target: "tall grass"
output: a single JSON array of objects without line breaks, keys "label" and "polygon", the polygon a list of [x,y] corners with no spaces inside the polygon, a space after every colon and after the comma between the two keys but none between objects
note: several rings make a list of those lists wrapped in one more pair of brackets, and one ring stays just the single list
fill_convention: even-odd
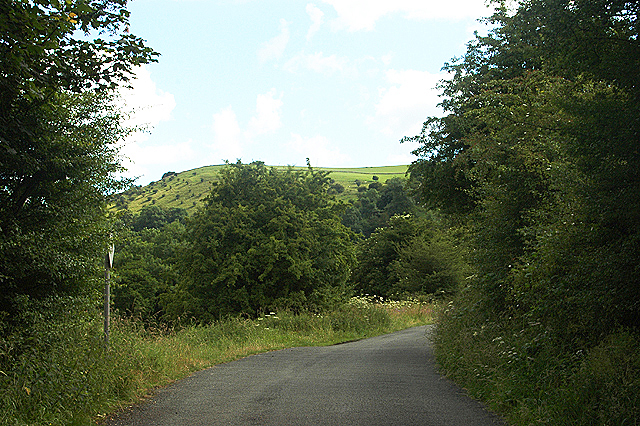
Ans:
[{"label": "tall grass", "polygon": [[436,357],[446,373],[469,391],[471,395],[488,403],[491,408],[501,413],[514,425],[601,425],[620,426],[640,424],[640,336],[632,331],[622,329],[603,339],[599,345],[589,350],[572,350],[565,345],[561,345],[542,324],[515,317],[496,318],[478,308],[477,297],[470,291],[444,308],[440,315],[435,339]]},{"label": "tall grass", "polygon": [[156,387],[164,385],[200,369],[260,352],[297,346],[327,345],[376,335],[430,322],[433,318],[433,308],[417,301],[383,303],[375,298],[356,298],[337,310],[323,315],[308,313],[296,315],[286,312],[268,313],[257,319],[230,318],[207,326],[191,326],[176,330],[163,327],[144,327],[135,321],[119,318],[113,319],[109,347],[105,349],[102,337],[102,323],[90,301],[69,298],[52,300],[42,304],[32,304],[20,320],[24,325],[13,332],[4,329],[0,343],[0,424],[13,426],[34,425],[90,425],[103,416],[135,401]]}]

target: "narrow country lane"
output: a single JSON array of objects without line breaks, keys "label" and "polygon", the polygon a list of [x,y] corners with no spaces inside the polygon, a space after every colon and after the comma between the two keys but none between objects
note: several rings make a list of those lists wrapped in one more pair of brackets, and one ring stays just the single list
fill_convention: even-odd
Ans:
[{"label": "narrow country lane", "polygon": [[294,425],[383,425],[484,426],[505,424],[496,416],[484,410],[481,404],[467,397],[463,391],[437,372],[430,343],[425,334],[430,332],[432,326],[423,326],[364,340],[328,347],[294,348],[257,355],[201,371],[160,391],[150,400],[125,412],[107,422],[106,426],[169,426],[244,425],[281,426]]}]

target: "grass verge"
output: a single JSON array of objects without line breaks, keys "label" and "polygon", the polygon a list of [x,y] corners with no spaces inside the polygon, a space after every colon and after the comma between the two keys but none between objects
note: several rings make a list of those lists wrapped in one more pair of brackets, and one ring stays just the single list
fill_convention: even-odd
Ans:
[{"label": "grass verge", "polygon": [[599,345],[588,350],[574,350],[559,343],[544,325],[524,318],[506,317],[495,317],[480,309],[475,296],[467,293],[445,307],[439,317],[435,341],[436,356],[445,373],[468,391],[472,396],[485,402],[495,411],[500,413],[513,425],[565,425],[640,426],[640,336],[631,330],[621,329],[602,339]]},{"label": "grass verge", "polygon": [[372,298],[354,298],[345,306],[324,315],[306,314],[294,315],[287,312],[268,313],[255,320],[238,318],[223,320],[208,326],[190,326],[179,330],[145,327],[134,321],[116,318],[112,323],[110,348],[105,350],[102,340],[101,320],[90,312],[91,302],[68,298],[49,301],[45,305],[33,305],[20,319],[25,326],[18,332],[2,331],[0,342],[0,424],[9,426],[44,425],[92,425],[108,414],[136,401],[154,389],[186,376],[195,371],[257,353],[290,347],[328,345],[382,334],[432,322],[434,315],[433,306],[416,301],[386,302]]}]

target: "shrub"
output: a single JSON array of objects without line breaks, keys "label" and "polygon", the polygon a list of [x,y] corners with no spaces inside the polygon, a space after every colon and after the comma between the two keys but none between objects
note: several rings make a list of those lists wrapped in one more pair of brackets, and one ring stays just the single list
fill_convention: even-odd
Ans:
[{"label": "shrub", "polygon": [[309,309],[325,309],[335,306],[336,300],[348,298],[347,279],[354,260],[353,234],[341,223],[342,205],[333,201],[327,194],[329,183],[325,173],[317,173],[310,169],[305,172],[288,169],[284,171],[267,167],[262,163],[243,164],[238,162],[221,171],[220,181],[214,186],[205,204],[188,223],[186,237],[189,246],[179,264],[182,279],[179,285],[182,292],[191,301],[187,304],[176,301],[175,308],[188,307],[182,315],[191,316],[203,321],[209,321],[231,314],[245,313],[253,316],[262,310],[289,303],[291,308],[299,310],[301,302]]}]

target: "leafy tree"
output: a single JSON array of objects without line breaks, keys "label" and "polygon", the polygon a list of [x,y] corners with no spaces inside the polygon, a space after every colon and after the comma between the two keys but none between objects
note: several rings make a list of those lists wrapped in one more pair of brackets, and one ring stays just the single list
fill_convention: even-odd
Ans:
[{"label": "leafy tree", "polygon": [[359,212],[362,219],[360,226],[365,237],[369,237],[375,229],[384,225],[383,212],[379,209],[378,204],[380,200],[380,196],[379,191],[375,188],[370,188],[365,191],[358,192],[358,198],[354,205],[354,206]]},{"label": "leafy tree", "polygon": [[329,187],[328,193],[331,195],[339,194],[343,193],[345,189],[343,185],[337,182],[331,182],[330,189]]},{"label": "leafy tree", "polygon": [[157,206],[153,205],[143,207],[138,215],[132,219],[132,226],[135,231],[140,231],[146,228],[151,229],[158,229],[169,223],[176,221],[184,221],[187,216],[186,210],[178,208],[171,208],[167,210]]},{"label": "leafy tree", "polygon": [[179,277],[176,264],[179,255],[184,245],[184,238],[185,226],[179,221],[174,221],[155,228],[144,228],[139,231],[125,228],[119,234],[119,242],[117,248],[118,255],[114,259],[113,288],[113,295],[114,307],[123,314],[133,316],[145,321],[169,319],[163,307],[172,299]]},{"label": "leafy tree", "polygon": [[[19,294],[40,298],[56,293],[81,291],[94,270],[106,236],[104,208],[106,194],[120,189],[124,183],[113,177],[120,169],[115,143],[128,133],[121,125],[121,116],[113,107],[108,90],[129,79],[133,66],[152,61],[155,53],[144,45],[142,40],[128,33],[128,13],[125,0],[14,1],[2,0],[0,6],[0,160],[0,311],[13,311],[15,298]],[[87,40],[95,33],[107,35],[107,39]]]},{"label": "leafy tree", "polygon": [[427,119],[421,134],[412,139],[422,143],[410,174],[419,186],[423,202],[439,207],[470,228],[473,254],[478,273],[441,318],[437,345],[447,370],[475,394],[498,404],[515,423],[590,424],[620,424],[639,415],[633,395],[637,394],[640,329],[640,287],[638,279],[640,252],[640,75],[639,3],[621,0],[522,0],[512,12],[502,8],[491,19],[494,31],[471,42],[464,57],[446,66],[451,78],[441,84],[445,117]]},{"label": "leafy tree", "polygon": [[368,187],[360,186],[357,193],[357,200],[347,210],[343,219],[343,223],[348,226],[355,232],[361,233],[367,237],[378,228],[386,226],[389,219],[395,215],[411,214],[416,212],[417,208],[414,201],[406,187],[406,180],[399,178],[391,178],[384,183],[374,182],[368,185]]},{"label": "leafy tree", "polygon": [[398,259],[398,248],[402,246],[415,237],[418,230],[416,221],[408,218],[397,217],[392,219],[388,227],[380,228],[369,237],[360,243],[357,253],[358,263],[354,270],[352,278],[356,291],[365,294],[388,297],[394,293],[393,288],[397,281],[391,265]]},{"label": "leafy tree", "polygon": [[386,181],[379,190],[380,196],[378,203],[378,208],[383,211],[385,216],[388,218],[398,215],[402,215],[415,213],[417,209],[414,201],[406,187],[407,183],[405,179],[395,177]]},{"label": "leafy tree", "polygon": [[619,0],[560,1],[533,0],[520,3],[512,13],[503,7],[490,19],[495,28],[487,37],[478,37],[469,44],[465,57],[445,66],[452,78],[442,83],[445,118],[428,118],[420,135],[408,139],[422,143],[410,172],[419,187],[422,200],[470,223],[475,237],[475,259],[480,273],[478,282],[487,305],[496,312],[532,316],[541,321],[563,342],[575,346],[596,344],[599,338],[620,326],[635,326],[640,321],[640,288],[637,284],[640,230],[640,154],[637,147],[640,128],[640,75],[635,71],[640,63],[640,42],[638,31],[638,3]]},{"label": "leafy tree", "polygon": [[163,209],[156,206],[145,206],[137,216],[127,211],[118,212],[116,249],[117,254],[112,275],[114,285],[112,290],[114,307],[122,314],[132,316],[146,321],[169,320],[163,306],[173,297],[178,280],[177,260],[184,245],[186,211],[178,208]]},{"label": "leafy tree", "polygon": [[113,144],[127,132],[119,126],[120,116],[105,107],[105,97],[88,93],[81,95],[59,95],[56,104],[49,102],[48,131],[40,134],[35,152],[19,154],[31,156],[21,169],[3,168],[0,178],[2,182],[0,210],[0,284],[2,288],[0,299],[0,310],[11,312],[14,296],[21,294],[43,299],[56,293],[77,293],[86,286],[88,277],[100,277],[95,272],[105,245],[105,238],[108,234],[104,208],[105,192],[119,187],[120,183],[112,176],[118,169],[117,153]]},{"label": "leafy tree", "polygon": [[374,189],[379,191],[382,187],[382,185],[380,182],[374,181],[368,185],[368,189]]},{"label": "leafy tree", "polygon": [[437,292],[454,292],[468,274],[469,268],[466,262],[465,252],[457,242],[454,234],[443,226],[442,220],[432,213],[428,216],[415,216],[411,215],[393,216],[385,227],[377,229],[368,239],[362,241],[357,252],[358,262],[352,277],[356,290],[361,293],[386,297],[408,294],[433,294]]},{"label": "leafy tree", "polygon": [[132,223],[134,231],[140,231],[143,229],[156,229],[161,227],[167,223],[166,212],[161,208],[157,206],[152,205],[143,207],[139,214],[134,218]]},{"label": "leafy tree", "polygon": [[342,220],[342,224],[347,227],[351,229],[355,233],[363,234],[363,219],[362,215],[359,210],[351,203],[345,210],[343,214]]},{"label": "leafy tree", "polygon": [[310,168],[304,172],[291,169],[280,171],[258,162],[247,165],[239,163],[230,165],[221,172],[220,181],[214,185],[205,205],[187,223],[187,249],[179,265],[182,279],[178,289],[182,298],[174,303],[175,312],[186,309],[183,315],[191,315],[202,320],[211,320],[223,315],[240,313],[255,314],[260,310],[279,306],[294,309],[320,309],[343,298],[349,291],[347,282],[354,259],[353,235],[340,221],[344,206],[333,201],[327,194],[329,180],[326,173],[317,172]]},{"label": "leafy tree", "polygon": [[166,219],[168,223],[171,223],[177,221],[183,223],[185,222],[188,215],[187,210],[185,209],[173,207],[167,210],[166,215]]}]

